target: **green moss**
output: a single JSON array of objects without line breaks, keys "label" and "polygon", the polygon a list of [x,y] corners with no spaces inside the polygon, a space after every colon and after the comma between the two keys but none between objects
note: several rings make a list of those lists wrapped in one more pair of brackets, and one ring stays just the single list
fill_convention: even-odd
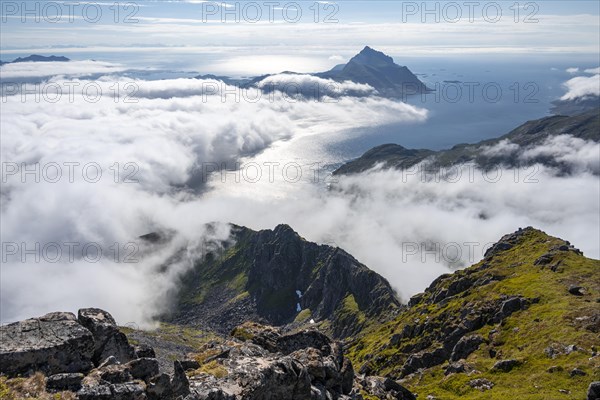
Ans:
[{"label": "green moss", "polygon": [[298,322],[301,323],[306,321],[310,318],[312,313],[310,309],[303,309],[303,310],[299,312],[297,316],[295,317],[294,322]]},{"label": "green moss", "polygon": [[215,360],[213,360],[208,363],[201,365],[201,367],[196,371],[206,373],[214,376],[217,378],[222,378],[227,376],[228,375],[228,371],[220,364]]},{"label": "green moss", "polygon": [[353,321],[356,323],[362,324],[365,322],[366,318],[364,314],[360,309],[353,295],[349,293],[344,299],[340,307],[337,311],[335,315],[336,320],[340,322],[349,322]]},{"label": "green moss", "polygon": [[246,341],[251,340],[254,336],[250,331],[242,326],[237,326],[239,327],[234,328],[231,333],[231,336],[237,339],[242,341]]}]

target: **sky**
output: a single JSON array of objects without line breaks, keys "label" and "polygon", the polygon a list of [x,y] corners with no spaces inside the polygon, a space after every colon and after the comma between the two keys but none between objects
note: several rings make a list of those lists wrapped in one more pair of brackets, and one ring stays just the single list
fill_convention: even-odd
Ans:
[{"label": "sky", "polygon": [[473,2],[328,1],[270,2],[266,1],[217,3],[199,0],[129,1],[127,2],[99,1],[80,2],[52,1],[2,2],[1,21],[0,58],[4,61],[32,53],[65,55],[75,59],[96,59],[120,63],[137,68],[176,68],[212,73],[234,75],[272,73],[287,70],[310,72],[327,69],[348,59],[367,44],[399,59],[414,57],[466,55],[512,57],[567,54],[596,59],[600,41],[598,31],[599,1]]}]

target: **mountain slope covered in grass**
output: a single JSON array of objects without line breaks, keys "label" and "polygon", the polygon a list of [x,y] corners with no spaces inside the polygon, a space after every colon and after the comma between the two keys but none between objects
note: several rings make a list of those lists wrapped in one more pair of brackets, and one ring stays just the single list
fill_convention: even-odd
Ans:
[{"label": "mountain slope covered in grass", "polygon": [[483,260],[469,268],[439,277],[425,292],[412,298],[408,309],[402,312],[392,321],[370,329],[353,342],[348,351],[349,357],[360,372],[388,376],[399,380],[420,398],[451,399],[585,399],[589,383],[600,379],[600,261],[587,258],[567,242],[532,228],[525,228],[505,237],[487,252]]}]

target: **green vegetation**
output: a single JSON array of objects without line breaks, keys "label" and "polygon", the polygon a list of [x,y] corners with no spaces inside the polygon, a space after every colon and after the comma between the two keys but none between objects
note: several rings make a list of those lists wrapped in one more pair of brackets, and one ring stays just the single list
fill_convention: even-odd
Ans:
[{"label": "green vegetation", "polygon": [[200,330],[187,326],[170,324],[162,322],[155,330],[135,330],[128,327],[119,327],[120,331],[126,335],[131,344],[134,342],[139,343],[139,337],[149,337],[163,341],[195,348],[199,348],[208,342],[212,341],[219,340],[219,336],[214,333]]},{"label": "green vegetation", "polygon": [[50,394],[45,390],[46,378],[40,371],[31,376],[26,378],[15,378],[9,379],[4,376],[0,376],[0,399],[7,400],[19,400],[23,399],[36,400],[75,400],[76,398],[75,394],[67,391]]},{"label": "green vegetation", "polygon": [[294,321],[295,322],[301,323],[306,321],[311,317],[312,313],[310,309],[303,309],[303,310],[299,312]]},{"label": "green vegetation", "polygon": [[214,360],[202,365],[194,372],[199,373],[206,373],[214,376],[217,378],[222,378],[228,375],[227,369],[225,368],[215,360]]},{"label": "green vegetation", "polygon": [[[447,362],[407,376],[402,383],[422,399],[430,395],[440,399],[503,399],[507,398],[528,399],[583,399],[589,382],[600,379],[600,356],[591,356],[600,350],[600,261],[586,258],[573,251],[555,251],[551,263],[543,266],[534,264],[541,256],[566,243],[534,229],[526,231],[514,247],[439,281],[434,291],[424,293],[420,302],[388,323],[371,327],[349,350],[349,355],[357,369],[367,361],[375,374],[398,376],[413,347],[419,344],[430,350],[440,346],[441,330],[450,323],[458,324],[465,319],[464,310],[477,310],[501,300],[501,296],[518,296],[538,300],[525,309],[514,313],[499,324],[488,324],[470,333],[480,335],[487,340],[478,350],[469,355],[465,361],[476,372],[444,374]],[[433,302],[434,295],[464,277],[475,281],[486,276],[495,277],[490,283],[471,287],[442,301]],[[523,361],[522,365],[507,373],[490,371],[492,367],[499,359],[515,359]],[[494,383],[493,389],[483,392],[470,386],[469,382],[475,379],[487,379]],[[401,335],[405,327],[427,323],[428,329],[417,335]],[[583,286],[584,296],[572,295],[568,290],[571,285]],[[571,377],[570,373],[576,367],[587,375]],[[561,350],[552,358],[546,352],[551,347]],[[402,337],[393,345],[389,342],[393,334]],[[573,344],[576,350],[568,354],[563,349]],[[352,309],[352,301],[347,301],[344,308]],[[493,358],[490,350],[497,352]]]},{"label": "green vegetation", "polygon": [[360,309],[353,295],[349,293],[344,299],[340,309],[336,312],[336,318],[341,321],[350,321],[352,320],[362,325],[365,322],[366,318],[364,314]]}]

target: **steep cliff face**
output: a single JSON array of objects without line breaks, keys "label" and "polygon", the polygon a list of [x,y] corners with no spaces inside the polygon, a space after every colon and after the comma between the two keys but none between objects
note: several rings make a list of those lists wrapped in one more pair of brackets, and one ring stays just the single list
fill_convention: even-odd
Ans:
[{"label": "steep cliff face", "polygon": [[401,307],[392,289],[386,280],[359,262],[342,249],[309,242],[302,238],[287,225],[279,225],[273,230],[254,231],[243,227],[233,227],[233,244],[225,247],[221,252],[214,252],[198,262],[192,271],[183,279],[178,305],[171,319],[178,323],[203,325],[220,332],[227,332],[244,321],[258,321],[277,326],[290,325],[295,327],[317,324],[336,337],[346,337],[358,332],[366,325]]},{"label": "steep cliff face", "polygon": [[442,276],[435,280],[425,292],[412,298],[408,309],[403,311],[392,321],[370,330],[353,343],[348,355],[359,371],[402,379],[409,389],[421,396],[448,399],[506,398],[533,399],[584,399],[590,382],[600,379],[600,261],[586,258],[569,243],[532,228],[526,228],[505,236],[487,252],[481,262],[464,270]]}]

